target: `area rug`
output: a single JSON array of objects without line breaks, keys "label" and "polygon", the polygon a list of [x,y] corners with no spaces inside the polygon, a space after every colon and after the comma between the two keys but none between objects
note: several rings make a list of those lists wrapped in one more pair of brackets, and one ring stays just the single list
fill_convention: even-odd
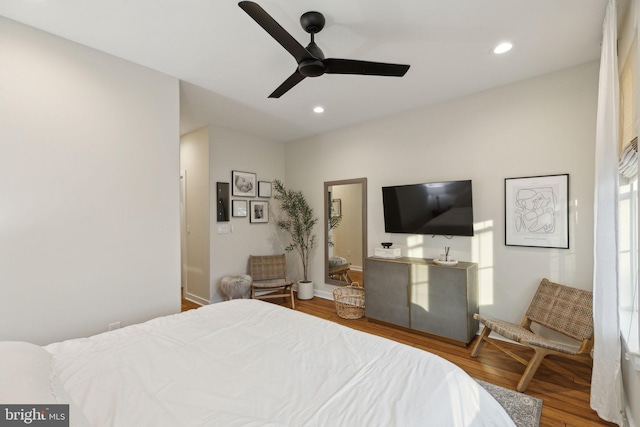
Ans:
[{"label": "area rug", "polygon": [[518,427],[539,427],[543,401],[539,399],[489,383],[476,379],[476,381],[492,395],[503,407]]}]

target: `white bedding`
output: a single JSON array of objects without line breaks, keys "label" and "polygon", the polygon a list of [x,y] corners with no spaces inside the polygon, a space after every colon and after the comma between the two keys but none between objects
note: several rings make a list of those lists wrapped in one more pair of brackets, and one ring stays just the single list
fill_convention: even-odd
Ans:
[{"label": "white bedding", "polygon": [[266,302],[254,300],[232,300],[91,337],[51,344],[44,348],[54,355],[53,367],[70,396],[81,408],[91,424],[97,426],[171,426],[492,426],[513,426],[513,422],[499,404],[480,386],[458,367],[435,355]]}]

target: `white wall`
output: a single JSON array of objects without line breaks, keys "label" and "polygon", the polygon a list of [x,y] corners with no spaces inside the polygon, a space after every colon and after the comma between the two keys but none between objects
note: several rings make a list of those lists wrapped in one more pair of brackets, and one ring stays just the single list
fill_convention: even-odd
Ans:
[{"label": "white wall", "polygon": [[209,154],[209,135],[208,128],[204,127],[181,137],[180,148],[180,168],[186,175],[186,229],[186,256],[187,261],[186,270],[185,298],[204,304],[208,302],[210,298],[210,215],[215,216],[215,210],[210,212],[210,177]]},{"label": "white wall", "polygon": [[[309,199],[317,213],[323,212],[323,181],[363,177],[368,178],[368,255],[383,241],[391,241],[402,250],[403,255],[430,258],[442,252],[445,245],[451,246],[451,255],[460,260],[478,262],[480,275],[481,312],[518,323],[541,278],[545,277],[568,285],[590,289],[592,281],[592,249],[594,150],[598,63],[592,63],[407,113],[286,144],[286,180],[297,184]],[[461,179],[473,179],[475,237],[458,237],[391,235],[384,233],[381,186]],[[504,178],[553,174],[570,173],[570,250],[504,246]],[[318,293],[329,296],[332,286],[323,283],[323,252],[321,247],[314,254],[310,271]],[[327,167],[336,152],[352,160],[348,168]],[[321,238],[323,229],[317,228],[317,234]]]},{"label": "white wall", "polygon": [[0,17],[0,205],[0,340],[25,340],[40,344],[105,331],[109,323],[121,321],[122,326],[180,310],[179,195],[178,145],[179,137],[178,80]]},{"label": "white wall", "polygon": [[[246,134],[217,127],[209,126],[210,156],[211,225],[210,263],[211,273],[211,303],[226,299],[219,291],[219,282],[223,276],[231,274],[246,274],[249,255],[262,255],[282,253],[287,243],[274,223],[278,213],[277,203],[274,199],[237,197],[231,197],[231,199],[246,200],[249,207],[249,200],[266,200],[269,204],[269,223],[249,223],[249,217],[232,217],[229,223],[233,232],[226,234],[218,234],[215,205],[216,182],[231,182],[232,170],[256,173],[258,181],[284,180],[284,144],[263,139]],[[295,254],[289,254],[288,259],[292,258]]]}]

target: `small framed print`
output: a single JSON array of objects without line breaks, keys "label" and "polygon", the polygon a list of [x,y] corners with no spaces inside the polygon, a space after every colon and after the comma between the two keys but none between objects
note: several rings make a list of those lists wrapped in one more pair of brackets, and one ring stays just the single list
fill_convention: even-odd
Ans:
[{"label": "small framed print", "polygon": [[270,198],[272,194],[272,184],[271,182],[263,181],[259,181],[258,184],[258,197],[261,197]]},{"label": "small framed print", "polygon": [[332,199],[331,206],[331,217],[340,217],[342,216],[341,207],[341,199]]},{"label": "small framed print", "polygon": [[247,201],[245,200],[232,200],[232,216],[235,217],[246,217],[247,215]]},{"label": "small framed print", "polygon": [[254,173],[238,171],[232,171],[232,196],[243,197],[256,197],[256,174]]},{"label": "small framed print", "polygon": [[268,201],[255,201],[251,200],[249,205],[250,217],[250,223],[269,223],[269,218]]}]

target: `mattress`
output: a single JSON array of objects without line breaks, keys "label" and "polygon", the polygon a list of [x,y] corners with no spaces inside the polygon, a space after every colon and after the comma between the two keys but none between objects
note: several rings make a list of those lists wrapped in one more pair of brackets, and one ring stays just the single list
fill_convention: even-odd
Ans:
[{"label": "mattress", "polygon": [[52,355],[52,370],[90,425],[101,426],[375,426],[514,426],[513,422],[494,398],[457,366],[433,354],[286,308],[258,300],[231,300],[90,337],[51,344],[43,348]]}]

